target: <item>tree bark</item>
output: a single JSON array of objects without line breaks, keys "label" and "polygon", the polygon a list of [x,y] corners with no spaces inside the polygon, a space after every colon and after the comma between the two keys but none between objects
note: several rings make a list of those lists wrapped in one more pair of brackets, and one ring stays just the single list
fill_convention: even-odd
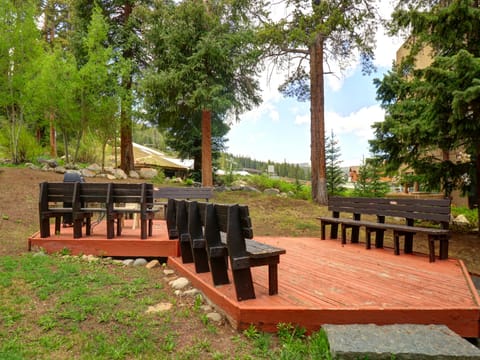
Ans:
[{"label": "tree bark", "polygon": [[[132,119],[130,115],[131,111],[130,107],[131,105],[129,101],[123,99],[121,109],[120,142],[120,167],[127,175],[135,166],[133,150]],[[126,27],[130,16],[133,10],[133,6],[130,2],[126,2],[122,8],[123,10],[123,17],[124,27]],[[126,94],[131,94],[132,84],[132,74],[130,74],[125,76],[122,82]],[[130,60],[133,59],[132,49],[128,48],[123,50],[123,57]]]},{"label": "tree bark", "polygon": [[[477,213],[478,219],[480,219],[480,171],[480,144],[476,145],[475,165],[476,163],[475,170],[476,179],[474,179],[476,186],[475,184],[476,189],[475,193],[476,197]],[[478,236],[480,237],[480,232],[478,232]]]},{"label": "tree bark", "polygon": [[56,135],[54,120],[55,122],[55,116],[53,112],[51,112],[49,116],[50,130],[50,154],[52,158],[56,158],[57,156]]},{"label": "tree bark", "polygon": [[211,141],[211,110],[202,110],[202,186],[213,186],[212,168]]},{"label": "tree bark", "polygon": [[126,110],[122,105],[121,116],[120,143],[120,167],[127,175],[130,170],[134,170],[133,140],[132,137],[132,125],[131,120]]},{"label": "tree bark", "polygon": [[324,85],[323,62],[323,52],[324,38],[320,33],[316,39],[315,43],[310,48],[310,81],[311,105],[310,109],[311,113],[311,162],[312,198],[314,202],[323,205],[327,205],[328,199],[326,175],[325,144],[324,106]]}]

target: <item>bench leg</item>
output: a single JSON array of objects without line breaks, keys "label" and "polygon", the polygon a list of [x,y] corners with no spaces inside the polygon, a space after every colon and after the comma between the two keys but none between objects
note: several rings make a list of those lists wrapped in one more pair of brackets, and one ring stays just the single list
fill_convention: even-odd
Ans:
[{"label": "bench leg", "polygon": [[366,249],[371,249],[371,230],[368,228],[366,228]]},{"label": "bench leg", "polygon": [[142,219],[140,220],[141,234],[141,239],[147,239],[147,219]]},{"label": "bench leg", "polygon": [[338,224],[336,223],[332,223],[331,226],[331,232],[330,239],[337,239],[338,237]]},{"label": "bench leg", "polygon": [[252,277],[251,270],[248,266],[248,268],[238,269],[232,269],[232,273],[235,287],[236,291],[237,299],[239,301],[250,299],[255,299],[255,295]]},{"label": "bench leg", "polygon": [[269,264],[269,295],[273,295],[278,294],[278,268],[277,264]]},{"label": "bench leg", "polygon": [[429,262],[435,262],[435,240],[434,238],[429,236],[428,240],[429,254]]},{"label": "bench leg", "polygon": [[91,234],[91,216],[87,216],[85,223],[86,231],[86,236],[90,236]]},{"label": "bench leg", "polygon": [[153,236],[153,219],[149,219],[148,222],[148,236],[151,237]]},{"label": "bench leg", "polygon": [[224,257],[210,257],[210,261],[209,263],[211,271],[212,276],[212,280],[215,286],[220,285],[229,284],[229,281],[227,267],[228,260]]},{"label": "bench leg", "polygon": [[449,241],[448,236],[445,236],[440,238],[440,250],[439,259],[444,260],[448,259],[448,253]]},{"label": "bench leg", "polygon": [[74,239],[77,239],[82,237],[82,233],[83,219],[81,218],[77,219],[74,219],[73,230],[73,235]]},{"label": "bench leg", "polygon": [[107,228],[107,239],[113,239],[115,236],[115,220],[113,216],[107,214],[107,218],[106,222]]},{"label": "bench leg", "polygon": [[377,230],[375,236],[375,248],[383,248],[384,236],[384,230]]},{"label": "bench leg", "polygon": [[326,229],[324,228],[326,228],[326,224],[322,221],[321,222],[321,240],[325,240],[325,233]]},{"label": "bench leg", "polygon": [[405,242],[404,253],[409,254],[413,253],[413,235],[412,233],[409,233],[405,234]]},{"label": "bench leg", "polygon": [[184,234],[180,234],[180,247],[182,259],[183,264],[184,263],[192,263],[194,262],[192,250],[190,243],[190,237],[188,233]]},{"label": "bench leg", "polygon": [[195,265],[195,269],[196,273],[204,273],[210,271],[207,254],[205,246],[205,239],[193,239],[191,244],[192,248],[192,252]]},{"label": "bench leg", "polygon": [[341,241],[342,245],[346,244],[346,231],[347,227],[343,224],[341,226]]},{"label": "bench leg", "polygon": [[398,232],[394,231],[394,254],[396,255],[400,255],[400,234]]},{"label": "bench leg", "polygon": [[61,216],[55,216],[55,234],[60,234],[61,220]]},{"label": "bench leg", "polygon": [[50,237],[50,219],[47,217],[40,219],[40,237],[43,238]]},{"label": "bench leg", "polygon": [[352,226],[351,237],[351,243],[358,243],[359,241],[359,227],[357,226]]},{"label": "bench leg", "polygon": [[118,215],[117,218],[117,236],[121,236],[122,228],[123,215]]}]

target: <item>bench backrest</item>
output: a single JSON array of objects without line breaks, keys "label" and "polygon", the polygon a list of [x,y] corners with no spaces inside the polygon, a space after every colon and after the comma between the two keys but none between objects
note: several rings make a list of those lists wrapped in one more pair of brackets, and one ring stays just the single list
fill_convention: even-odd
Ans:
[{"label": "bench backrest", "polygon": [[[47,211],[49,208],[49,204],[58,203],[63,203],[62,206],[73,207],[73,204],[78,201],[78,192],[77,188],[79,183],[75,182],[42,182],[40,184],[39,203],[39,207],[40,211]],[[68,204],[70,205],[63,205]]]},{"label": "bench backrest", "polygon": [[330,197],[328,209],[334,213],[334,216],[342,212],[353,214],[368,214],[380,216],[384,216],[399,217],[407,219],[432,221],[449,224],[450,218],[450,207],[451,203],[450,199],[419,199],[397,198],[376,198],[342,197]]},{"label": "bench backrest", "polygon": [[[214,204],[216,220],[219,230],[228,234],[229,226],[229,215],[230,217],[231,226],[235,223],[239,224],[238,228],[244,238],[249,239],[253,239],[253,231],[251,219],[249,214],[249,210],[247,205],[237,205]],[[236,209],[232,213],[232,208]]]},{"label": "bench backrest", "polygon": [[112,183],[112,201],[115,203],[145,203],[145,183]]},{"label": "bench backrest", "polygon": [[213,197],[213,187],[161,187],[154,190],[154,199],[203,199],[207,201]]},{"label": "bench backrest", "polygon": [[89,204],[93,203],[97,203],[106,204],[106,206],[113,204],[112,199],[112,183],[78,183],[79,195],[79,200],[83,207]]}]

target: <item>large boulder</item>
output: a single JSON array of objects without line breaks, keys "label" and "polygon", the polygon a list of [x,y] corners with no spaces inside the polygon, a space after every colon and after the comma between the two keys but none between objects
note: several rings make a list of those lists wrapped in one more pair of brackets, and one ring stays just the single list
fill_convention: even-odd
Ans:
[{"label": "large boulder", "polygon": [[145,179],[151,179],[157,176],[158,175],[158,171],[156,169],[150,168],[141,168],[139,172],[140,178]]}]

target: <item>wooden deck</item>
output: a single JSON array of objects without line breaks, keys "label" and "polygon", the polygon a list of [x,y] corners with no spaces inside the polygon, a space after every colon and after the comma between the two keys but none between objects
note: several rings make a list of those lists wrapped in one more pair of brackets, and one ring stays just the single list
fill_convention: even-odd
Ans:
[{"label": "wooden deck", "polygon": [[62,234],[41,240],[36,233],[28,240],[31,247],[38,246],[50,252],[69,248],[73,254],[92,254],[108,256],[169,256],[169,265],[185,276],[226,314],[233,326],[241,330],[252,324],[265,331],[275,331],[278,323],[283,322],[301,325],[311,331],[318,330],[322,324],[396,324],[404,323],[421,324],[444,324],[463,337],[480,337],[480,298],[462,261],[454,259],[440,260],[430,264],[427,256],[418,254],[403,254],[395,256],[392,249],[365,249],[364,244],[341,244],[339,240],[321,240],[317,238],[256,237],[256,240],[286,249],[286,254],[281,256],[279,267],[279,295],[268,296],[268,266],[252,268],[256,298],[240,302],[236,301],[233,284],[213,286],[210,273],[196,274],[193,264],[182,264],[178,251],[177,241],[167,240],[166,227],[164,221],[155,221],[154,236],[145,240],[140,240],[140,229],[132,230],[127,222],[121,237],[106,241],[106,232],[99,224],[91,236],[73,240],[71,228],[61,229]]},{"label": "wooden deck", "polygon": [[122,235],[113,239],[107,239],[107,235],[105,221],[100,222],[97,226],[92,224],[92,235],[85,237],[85,228],[83,228],[83,237],[78,239],[73,238],[73,227],[61,228],[60,234],[55,234],[54,225],[51,225],[51,236],[47,238],[40,238],[39,232],[32,235],[28,240],[28,249],[40,248],[49,253],[58,252],[64,249],[68,249],[72,255],[89,254],[100,256],[125,257],[160,257],[179,256],[179,250],[178,241],[174,240],[169,240],[166,225],[164,221],[154,221],[153,230],[153,236],[146,239],[140,239],[140,228],[133,229],[133,220],[125,220],[125,224],[122,228]]}]

